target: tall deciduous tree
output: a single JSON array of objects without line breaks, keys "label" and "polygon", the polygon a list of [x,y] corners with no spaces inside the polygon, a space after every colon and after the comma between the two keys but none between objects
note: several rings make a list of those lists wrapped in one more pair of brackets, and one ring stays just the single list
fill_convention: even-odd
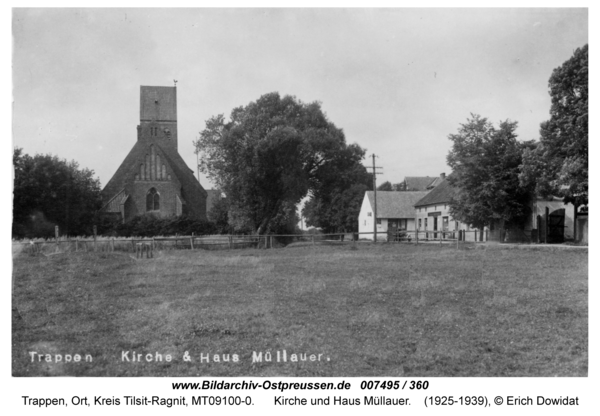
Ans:
[{"label": "tall deciduous tree", "polygon": [[537,193],[545,197],[551,195],[564,197],[565,203],[572,203],[577,206],[588,204],[588,45],[577,49],[572,57],[553,71],[549,81],[549,90],[552,100],[549,120],[542,123],[540,130],[540,141],[535,148],[525,151],[521,176],[519,176],[523,185],[535,184]]},{"label": "tall deciduous tree", "polygon": [[531,191],[528,187],[520,187],[519,176],[523,148],[531,143],[518,143],[515,131],[517,122],[502,121],[496,129],[486,118],[472,114],[465,124],[461,124],[457,134],[450,134],[449,139],[454,143],[447,157],[447,161],[453,172],[447,180],[458,190],[450,205],[451,214],[456,218],[478,228],[491,225],[502,221],[511,224],[521,224],[528,214]]},{"label": "tall deciduous tree", "polygon": [[348,147],[343,132],[327,119],[318,102],[306,104],[291,96],[280,97],[279,93],[269,93],[244,107],[234,108],[228,122],[221,114],[206,121],[206,127],[195,144],[200,156],[201,169],[226,196],[229,202],[229,222],[236,229],[247,229],[262,234],[281,228],[285,224],[291,224],[296,217],[295,207],[308,192],[324,189],[338,166],[344,165]]},{"label": "tall deciduous tree", "polygon": [[215,224],[216,230],[219,234],[228,234],[231,230],[229,224],[229,203],[226,198],[220,197],[215,200],[212,207],[208,213],[207,211],[207,217],[209,221]]},{"label": "tall deciduous tree", "polygon": [[54,231],[54,225],[59,225],[62,234],[72,235],[83,234],[91,234],[95,215],[101,205],[100,188],[99,180],[93,177],[94,172],[88,169],[81,169],[75,161],[68,162],[52,155],[40,155],[30,156],[23,153],[22,149],[15,147],[13,155],[14,173],[13,226],[13,237],[39,237],[52,235]]},{"label": "tall deciduous tree", "polygon": [[344,232],[357,231],[358,223],[358,217],[365,192],[372,189],[372,177],[361,163],[366,151],[356,144],[351,144],[340,150],[336,159],[319,171],[311,189],[310,198],[303,208],[302,214],[306,219],[306,225],[320,228],[327,232]]}]

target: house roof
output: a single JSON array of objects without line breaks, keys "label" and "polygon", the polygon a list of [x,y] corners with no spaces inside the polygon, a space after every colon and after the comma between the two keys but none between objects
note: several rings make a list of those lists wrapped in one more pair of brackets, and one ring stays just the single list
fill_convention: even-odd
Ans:
[{"label": "house roof", "polygon": [[[425,196],[428,193],[423,191],[418,192],[412,191],[405,191],[401,192],[393,191],[377,191],[377,218],[413,218],[415,214],[414,206],[416,202]],[[366,193],[372,208],[374,205],[374,191],[367,191]]]},{"label": "house roof", "polygon": [[431,177],[427,176],[425,177],[405,177],[404,182],[406,185],[406,191],[426,191],[428,187],[437,177]]},{"label": "house roof", "polygon": [[427,184],[427,189],[430,190],[434,188],[446,179],[443,177],[439,177],[438,175],[428,186]]},{"label": "house roof", "polygon": [[457,192],[456,188],[452,187],[447,179],[444,179],[440,184],[435,187],[421,199],[415,203],[415,207],[416,207],[434,204],[443,204],[448,203]]}]

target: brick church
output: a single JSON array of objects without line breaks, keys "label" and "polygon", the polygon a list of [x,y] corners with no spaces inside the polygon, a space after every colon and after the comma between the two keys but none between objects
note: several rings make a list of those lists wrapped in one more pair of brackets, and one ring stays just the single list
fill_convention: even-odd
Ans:
[{"label": "brick church", "polygon": [[137,141],[116,172],[102,191],[103,212],[117,215],[125,222],[138,215],[151,214],[162,217],[186,215],[196,219],[206,220],[206,206],[207,194],[178,152],[177,147],[178,140],[176,87],[140,86],[140,123],[137,127]]}]

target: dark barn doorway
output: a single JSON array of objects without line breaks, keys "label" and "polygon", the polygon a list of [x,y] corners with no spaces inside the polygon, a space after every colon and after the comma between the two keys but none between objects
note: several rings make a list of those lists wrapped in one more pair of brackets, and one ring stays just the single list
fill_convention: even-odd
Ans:
[{"label": "dark barn doorway", "polygon": [[554,211],[548,215],[548,222],[547,226],[548,228],[547,243],[564,243],[565,213],[565,208]]}]

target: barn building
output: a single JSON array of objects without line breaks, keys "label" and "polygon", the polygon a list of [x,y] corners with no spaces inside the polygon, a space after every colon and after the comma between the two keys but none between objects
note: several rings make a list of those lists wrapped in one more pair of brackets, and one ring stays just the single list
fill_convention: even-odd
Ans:
[{"label": "barn building", "polygon": [[178,152],[177,103],[177,87],[140,86],[140,123],[137,127],[137,141],[116,172],[102,191],[103,212],[117,215],[125,222],[138,215],[149,214],[161,217],[179,216],[184,215],[197,219],[206,220],[206,206],[207,194]]}]

